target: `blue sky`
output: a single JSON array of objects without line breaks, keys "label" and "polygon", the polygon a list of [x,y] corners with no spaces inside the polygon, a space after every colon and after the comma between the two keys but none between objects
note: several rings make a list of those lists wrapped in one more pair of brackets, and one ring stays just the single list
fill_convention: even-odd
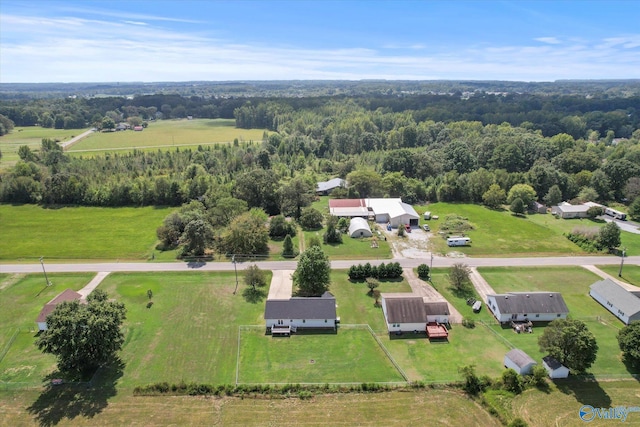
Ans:
[{"label": "blue sky", "polygon": [[640,78],[640,0],[614,1],[479,1],[310,1],[186,1],[0,0],[0,82],[93,82],[144,81],[336,79],[408,79],[417,80],[450,79],[544,81],[560,79],[607,79]]}]

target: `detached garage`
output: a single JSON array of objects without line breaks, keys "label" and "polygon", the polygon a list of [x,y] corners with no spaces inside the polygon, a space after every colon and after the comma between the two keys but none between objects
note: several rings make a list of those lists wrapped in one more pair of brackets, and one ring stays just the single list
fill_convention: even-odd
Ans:
[{"label": "detached garage", "polygon": [[513,349],[506,354],[504,358],[504,366],[509,369],[510,368],[514,370],[521,375],[526,375],[531,373],[534,366],[538,364],[527,354],[523,351],[519,349]]},{"label": "detached garage", "polygon": [[372,232],[367,221],[363,218],[359,217],[355,217],[350,220],[349,231],[349,236],[353,238],[368,237],[372,237]]}]

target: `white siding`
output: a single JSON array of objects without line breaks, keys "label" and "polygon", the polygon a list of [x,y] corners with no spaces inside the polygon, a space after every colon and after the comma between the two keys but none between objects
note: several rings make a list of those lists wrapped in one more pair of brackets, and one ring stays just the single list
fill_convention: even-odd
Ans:
[{"label": "white siding", "polygon": [[520,367],[513,361],[509,358],[510,357],[505,356],[504,361],[504,365],[506,368],[510,368],[516,371],[518,374],[523,375],[529,374],[531,373],[533,368],[536,364],[537,363],[530,363],[522,367]]},{"label": "white siding", "polygon": [[427,323],[431,322],[442,323],[449,323],[448,315],[444,314],[440,315],[428,315],[427,318]]},{"label": "white siding", "polygon": [[37,322],[39,331],[44,331],[48,329],[47,324],[46,322]]},{"label": "white siding", "polygon": [[387,324],[388,330],[390,333],[399,331],[404,332],[411,332],[415,331],[424,332],[426,331],[426,322],[422,323],[405,323]]},{"label": "white siding", "polygon": [[558,379],[567,378],[569,375],[569,369],[563,366],[554,370],[552,370],[543,360],[543,365],[546,370],[547,370],[548,374],[551,379]]},{"label": "white siding", "polygon": [[[301,328],[335,328],[335,319],[266,319],[266,326],[270,328],[274,326],[287,326]],[[278,320],[284,321],[279,325]]]},{"label": "white siding", "polygon": [[598,302],[609,311],[617,317],[624,323],[628,325],[630,322],[629,314],[628,316],[625,312],[625,316],[620,314],[620,310],[616,307],[610,304],[607,298],[599,293],[592,289],[589,294]]}]

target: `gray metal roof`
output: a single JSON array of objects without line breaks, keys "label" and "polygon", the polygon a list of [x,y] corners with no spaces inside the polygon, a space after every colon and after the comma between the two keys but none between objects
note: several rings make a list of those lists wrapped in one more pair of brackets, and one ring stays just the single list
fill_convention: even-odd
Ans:
[{"label": "gray metal roof", "polygon": [[318,182],[316,191],[318,192],[322,192],[326,191],[331,190],[338,187],[342,187],[346,184],[344,180],[340,178],[335,178],[328,181],[322,182]]},{"label": "gray metal roof", "polygon": [[628,290],[616,283],[610,279],[605,279],[595,283],[590,286],[591,291],[595,292],[607,299],[615,308],[620,310],[628,316],[632,316],[637,313],[640,313],[640,298],[635,293]]},{"label": "gray metal roof", "polygon": [[427,320],[426,316],[425,305],[422,297],[405,297],[403,298],[384,298],[384,303],[386,307],[387,319],[387,323],[423,323]]},{"label": "gray metal roof", "polygon": [[267,300],[265,307],[264,318],[267,319],[336,319],[336,303],[335,298],[330,292],[326,292],[320,297],[296,297],[286,300]]},{"label": "gray metal roof", "polygon": [[513,349],[506,354],[506,357],[510,360],[514,362],[517,366],[521,368],[525,367],[530,364],[536,364],[535,360],[523,351],[519,349]]},{"label": "gray metal roof", "polygon": [[569,310],[561,294],[556,292],[516,292],[507,294],[487,295],[494,297],[500,313],[507,314],[550,313],[569,313]]}]

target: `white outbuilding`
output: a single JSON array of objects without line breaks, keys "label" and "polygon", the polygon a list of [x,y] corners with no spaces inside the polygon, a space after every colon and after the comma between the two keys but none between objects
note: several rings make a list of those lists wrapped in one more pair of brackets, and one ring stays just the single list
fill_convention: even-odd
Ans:
[{"label": "white outbuilding", "polygon": [[570,370],[559,362],[558,360],[551,356],[546,356],[542,358],[543,362],[543,366],[547,371],[551,379],[557,379],[568,378]]},{"label": "white outbuilding", "polygon": [[353,217],[350,221],[348,232],[350,237],[354,238],[365,237],[372,237],[372,232],[367,221],[363,218],[359,217]]},{"label": "white outbuilding", "polygon": [[526,375],[531,373],[534,366],[538,364],[527,354],[523,351],[519,349],[513,349],[506,354],[504,358],[504,365],[507,369],[511,368],[521,375]]}]

